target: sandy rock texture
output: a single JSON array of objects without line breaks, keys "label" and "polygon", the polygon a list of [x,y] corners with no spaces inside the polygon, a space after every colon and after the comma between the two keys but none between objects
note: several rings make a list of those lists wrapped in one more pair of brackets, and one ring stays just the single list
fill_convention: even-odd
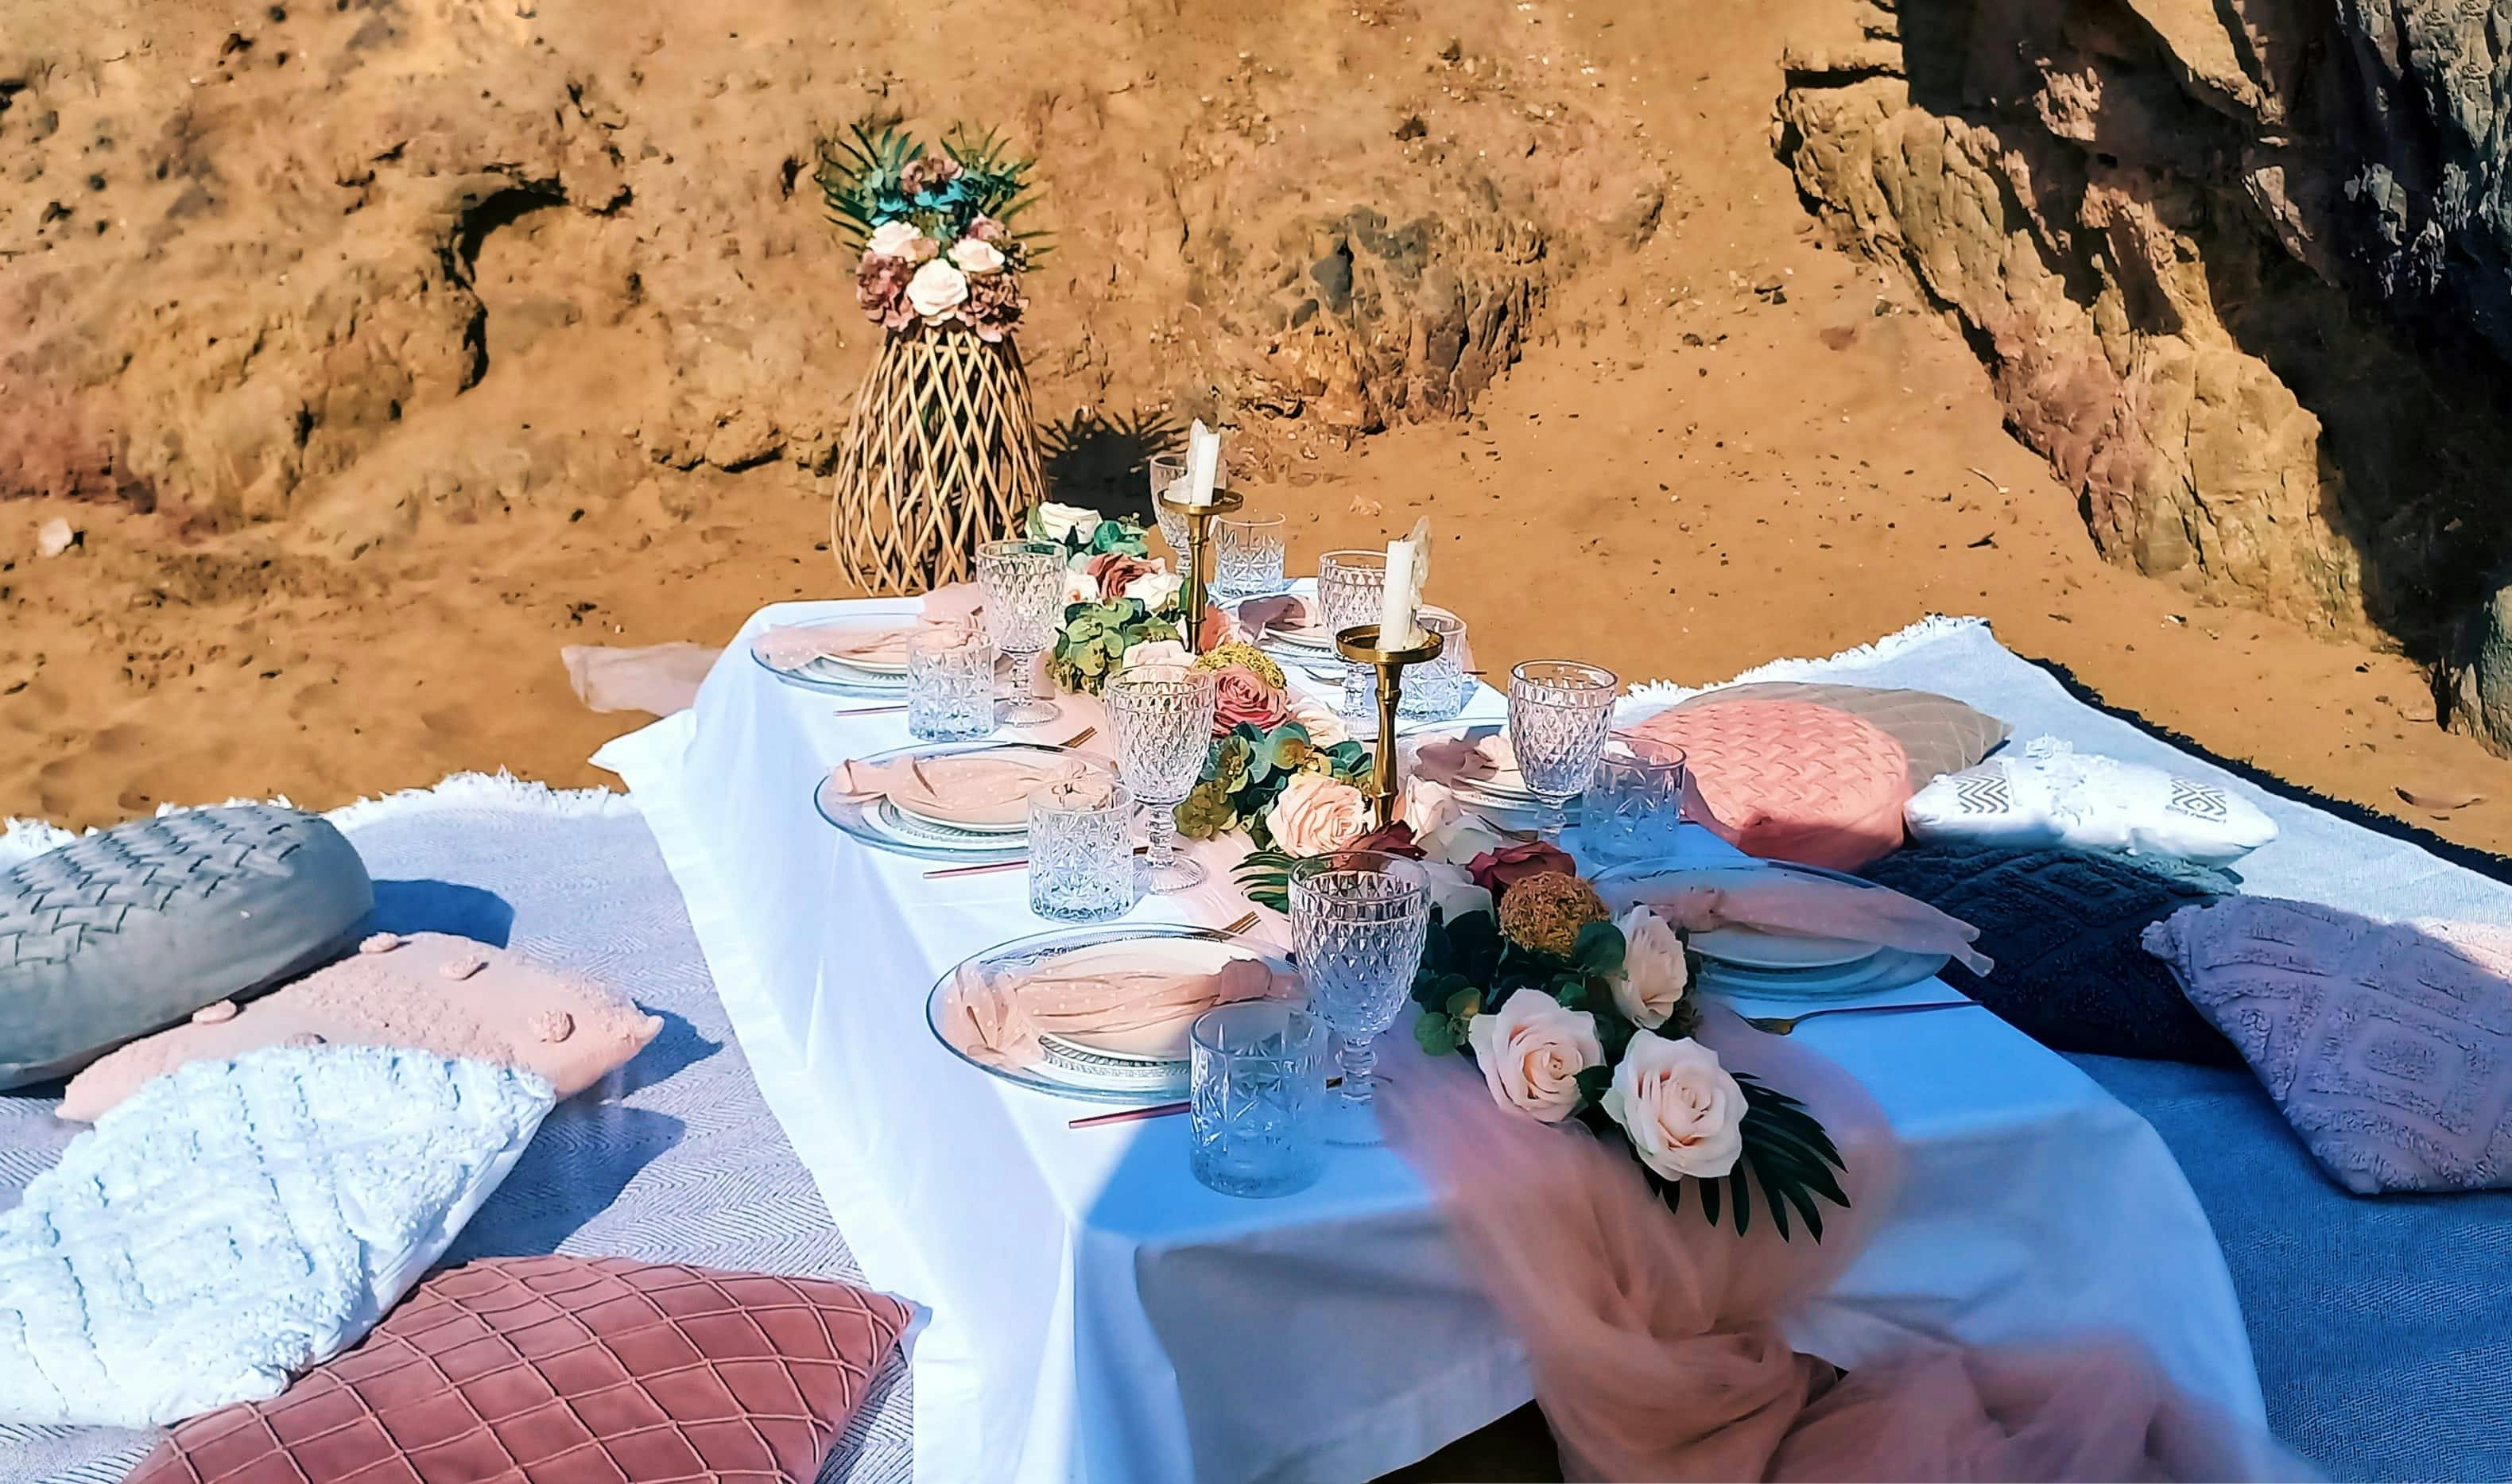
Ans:
[{"label": "sandy rock texture", "polygon": [[[2325,629],[2398,644],[2453,694],[2480,635],[2492,574],[2512,545],[2499,474],[2512,448],[2503,418],[2512,344],[2512,218],[2503,209],[2506,7],[2499,1],[2078,0],[1994,5],[1956,0],[1856,0],[1794,42],[1775,131],[1802,192],[1844,239],[1904,271],[1957,319],[1991,371],[2014,431],[2053,460],[2106,557],[2195,590]],[[2460,713],[2499,749],[2512,750],[2507,696]]]},{"label": "sandy rock texture", "polygon": [[1565,275],[1645,241],[1668,212],[1674,175],[1646,142],[1592,116],[1571,66],[1531,69],[1497,44],[1502,18],[1465,16],[1426,63],[1411,10],[1313,16],[1210,6],[1184,20],[1149,0],[834,6],[798,1],[306,0],[244,7],[188,0],[17,0],[0,42],[0,492],[108,497],[216,530],[277,521],[313,549],[342,554],[501,505],[642,488],[666,508],[695,503],[701,471],[827,467],[874,336],[810,179],[820,141],[857,121],[998,125],[1041,155],[1050,198],[1036,218],[1060,240],[1023,344],[1065,452],[1215,414],[1262,431],[1245,455],[1282,460],[1398,421],[1458,416],[1542,328],[1546,293]]}]

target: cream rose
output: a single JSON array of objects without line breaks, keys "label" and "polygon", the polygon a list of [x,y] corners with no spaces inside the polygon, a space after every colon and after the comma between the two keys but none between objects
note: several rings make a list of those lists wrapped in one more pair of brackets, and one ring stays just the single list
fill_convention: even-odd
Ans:
[{"label": "cream rose", "polygon": [[1422,777],[1411,777],[1404,782],[1397,814],[1398,820],[1409,827],[1417,843],[1458,820],[1462,812],[1451,790],[1436,782]]},{"label": "cream rose", "polygon": [[930,253],[919,253],[919,245],[929,241],[921,230],[911,223],[900,219],[882,224],[874,230],[867,241],[865,251],[871,254],[908,259],[931,256]]},{"label": "cream rose", "polygon": [[1747,1109],[1743,1091],[1712,1050],[1688,1037],[1670,1040],[1645,1030],[1635,1033],[1615,1071],[1613,1084],[1601,1103],[1607,1115],[1623,1127],[1643,1163],[1663,1177],[1721,1178],[1732,1172],[1742,1152],[1741,1122]]},{"label": "cream rose", "polygon": [[1119,661],[1119,669],[1131,669],[1146,665],[1170,665],[1182,668],[1191,666],[1194,657],[1181,642],[1173,640],[1139,642],[1125,649]]},{"label": "cream rose", "polygon": [[[1036,509],[1036,517],[1042,540],[1065,542],[1078,532],[1085,533],[1094,532],[1101,520],[1100,513],[1092,509],[1042,501]],[[1088,556],[1084,555],[1075,560],[1086,562]]]},{"label": "cream rose", "polygon": [[1521,988],[1496,1008],[1473,1016],[1468,1024],[1468,1040],[1495,1101],[1548,1123],[1561,1122],[1576,1111],[1581,1095],[1575,1079],[1581,1071],[1602,1064],[1603,1054],[1590,1012],[1569,1010],[1539,989]]},{"label": "cream rose", "polygon": [[1149,612],[1158,613],[1173,603],[1183,585],[1182,575],[1157,570],[1135,578],[1122,591],[1122,597],[1141,601]]},{"label": "cream rose", "polygon": [[1095,604],[1099,602],[1099,586],[1096,579],[1083,569],[1069,567],[1064,574],[1063,603],[1068,606],[1077,604]]},{"label": "cream rose", "polygon": [[1349,733],[1334,706],[1305,692],[1293,689],[1286,692],[1290,720],[1298,722],[1307,732],[1314,744],[1320,748],[1331,748],[1349,739]]},{"label": "cream rose", "polygon": [[1429,880],[1432,905],[1440,911],[1443,921],[1451,921],[1473,912],[1489,912],[1495,908],[1492,894],[1476,882],[1463,866],[1436,860],[1425,860],[1421,866]]},{"label": "cream rose", "polygon": [[922,264],[909,281],[907,294],[911,307],[928,322],[938,320],[951,314],[968,300],[968,283],[959,269],[938,258]]},{"label": "cream rose", "polygon": [[1294,856],[1311,856],[1347,847],[1368,831],[1366,801],[1357,789],[1324,774],[1304,772],[1294,776],[1276,799],[1268,814],[1268,828],[1277,847]]},{"label": "cream rose", "polygon": [[1666,1024],[1680,1004],[1690,982],[1684,947],[1675,929],[1644,905],[1634,907],[1616,921],[1627,942],[1623,972],[1611,984],[1617,1008],[1636,1024],[1652,1031]]},{"label": "cream rose", "polygon": [[1005,264],[1004,256],[996,247],[972,237],[960,239],[950,251],[949,255],[953,263],[969,276],[983,276],[1001,272]]},{"label": "cream rose", "polygon": [[1498,849],[1508,841],[1473,816],[1459,814],[1426,834],[1416,833],[1416,840],[1432,859],[1462,866],[1477,856]]}]

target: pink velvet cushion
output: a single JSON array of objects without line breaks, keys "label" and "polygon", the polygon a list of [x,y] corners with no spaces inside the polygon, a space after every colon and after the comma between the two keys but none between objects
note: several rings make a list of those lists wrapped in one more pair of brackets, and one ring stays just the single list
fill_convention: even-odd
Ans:
[{"label": "pink velvet cushion", "polygon": [[629,1060],[658,1033],[662,1022],[588,979],[543,966],[502,949],[447,934],[376,935],[356,953],[238,1009],[225,1000],[195,1013],[193,1020],[128,1044],[91,1065],[65,1087],[59,1116],[92,1122],[148,1079],[193,1060],[229,1058],[271,1045],[330,1042],[409,1048],[524,1068],[549,1079],[560,1098],[575,1095]]},{"label": "pink velvet cushion", "polygon": [[1907,756],[1900,741],[1869,721],[1827,707],[1795,700],[1745,699],[1668,711],[1627,729],[1630,734],[1682,746],[1704,798],[1728,838],[1751,855],[1854,871],[1899,847],[1904,838],[1902,806],[1911,796]]},{"label": "pink velvet cushion", "polygon": [[811,1482],[912,1315],[900,1301],[835,1281],[723,1272],[676,1265],[554,1256],[479,1261],[429,1278],[357,1347],[307,1373],[275,1400],[226,1407],[182,1425],[137,1468],[125,1484],[579,1484],[695,1480]]}]

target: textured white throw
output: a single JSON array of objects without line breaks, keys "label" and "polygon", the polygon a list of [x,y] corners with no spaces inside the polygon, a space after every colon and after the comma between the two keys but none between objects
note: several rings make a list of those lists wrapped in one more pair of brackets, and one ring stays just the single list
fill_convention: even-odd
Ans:
[{"label": "textured white throw", "polygon": [[389,1048],[323,1046],[264,1049],[231,1061],[193,1063],[149,1082],[69,1144],[59,1164],[31,1181],[20,1205],[0,1216],[0,1424],[167,1425],[232,1402],[277,1395],[294,1374],[353,1345],[424,1272],[511,1168],[553,1103],[550,1084],[528,1072]]},{"label": "textured white throw", "polygon": [[2063,845],[2081,849],[2158,854],[2210,864],[2229,864],[2276,839],[2279,827],[2263,811],[2227,786],[2076,751],[2067,742],[2044,735],[1965,770],[1941,776],[1904,804],[1908,833],[1921,841],[1962,841],[2025,849]]}]

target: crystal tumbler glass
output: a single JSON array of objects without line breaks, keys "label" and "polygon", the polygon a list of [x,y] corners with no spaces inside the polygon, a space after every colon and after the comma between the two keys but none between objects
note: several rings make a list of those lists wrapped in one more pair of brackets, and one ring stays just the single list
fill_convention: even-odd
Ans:
[{"label": "crystal tumbler glass", "polygon": [[1059,713],[1055,704],[1037,696],[1036,657],[1051,645],[1063,613],[1064,555],[1061,546],[1041,541],[1002,540],[982,543],[977,552],[977,577],[983,600],[984,625],[995,645],[1013,661],[1012,695],[1003,708],[1001,721],[1010,725],[1036,725],[1053,721]]},{"label": "crystal tumbler glass", "polygon": [[1315,1182],[1323,1169],[1323,1151],[1319,1126],[1325,1100],[1326,1027],[1307,1010],[1276,1000],[1252,1000],[1216,1007],[1197,1017],[1191,1030],[1191,1166],[1197,1179],[1215,1191],[1245,1198],[1292,1194]]},{"label": "crystal tumbler glass", "polygon": [[1159,893],[1183,891],[1205,879],[1201,864],[1175,854],[1175,808],[1197,783],[1209,751],[1216,705],[1215,674],[1182,665],[1149,664],[1119,672],[1109,679],[1103,692],[1119,769],[1132,791],[1151,810],[1144,876],[1150,890]]},{"label": "crystal tumbler glass", "polygon": [[1619,678],[1601,667],[1566,660],[1534,660],[1513,668],[1510,687],[1508,734],[1525,788],[1545,806],[1541,834],[1554,840],[1562,827],[1564,805],[1588,788],[1607,742]]},{"label": "crystal tumbler glass", "polygon": [[[1445,721],[1463,711],[1472,686],[1464,670],[1469,654],[1466,622],[1452,614],[1426,607],[1417,614],[1418,627],[1443,641],[1440,653],[1430,661],[1407,668],[1403,676],[1398,715],[1408,719]],[[1370,683],[1375,688],[1374,673]]]},{"label": "crystal tumbler glass", "polygon": [[1284,569],[1287,520],[1281,515],[1217,517],[1211,525],[1214,552],[1212,599],[1227,607],[1247,599],[1277,594],[1287,590]]},{"label": "crystal tumbler glass", "polygon": [[1114,774],[1094,767],[1078,778],[1049,784],[1032,793],[1028,800],[1030,906],[1037,916],[1064,922],[1098,921],[1121,916],[1137,901],[1137,873],[1130,846],[1134,797]]},{"label": "crystal tumbler glass", "polygon": [[1153,509],[1163,538],[1182,564],[1188,549],[1188,527],[1185,516],[1170,511],[1160,504],[1160,498],[1187,478],[1187,461],[1184,455],[1164,454],[1151,457],[1147,463]]},{"label": "crystal tumbler glass", "polygon": [[1583,796],[1580,834],[1585,851],[1604,860],[1627,861],[1666,857],[1675,852],[1688,778],[1687,756],[1679,746],[1641,739],[1611,742],[1597,762],[1594,777]]},{"label": "crystal tumbler glass", "polygon": [[1340,1037],[1341,1093],[1328,1107],[1325,1136],[1330,1142],[1349,1146],[1380,1143],[1374,1106],[1374,1038],[1392,1025],[1409,994],[1424,950],[1430,905],[1427,875],[1418,863],[1378,850],[1343,850],[1300,860],[1290,868],[1288,892],[1295,956],[1311,995],[1311,1007]]},{"label": "crystal tumbler glass", "polygon": [[907,723],[912,736],[924,741],[962,741],[986,737],[997,728],[996,679],[997,649],[984,638],[955,627],[925,626],[911,633],[907,642]]},{"label": "crystal tumbler glass", "polygon": [[[1317,611],[1324,631],[1329,638],[1350,627],[1379,623],[1386,581],[1386,558],[1383,552],[1346,550],[1327,552],[1320,557],[1317,583]],[[1345,660],[1342,715],[1348,731],[1356,739],[1367,740],[1376,736],[1376,680],[1374,667],[1360,662]]]}]

